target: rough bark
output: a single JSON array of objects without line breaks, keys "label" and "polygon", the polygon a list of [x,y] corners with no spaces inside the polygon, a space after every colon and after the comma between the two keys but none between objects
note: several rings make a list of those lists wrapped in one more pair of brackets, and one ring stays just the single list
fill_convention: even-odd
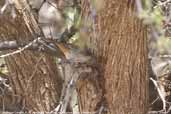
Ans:
[{"label": "rough bark", "polygon": [[[97,61],[100,65],[103,72],[101,72],[100,80],[98,85],[103,85],[102,90],[102,95],[104,95],[103,100],[107,100],[105,104],[109,110],[108,113],[113,114],[146,114],[148,106],[148,87],[147,64],[147,32],[146,28],[142,23],[136,16],[134,10],[135,10],[134,5],[134,1],[130,0],[126,1],[127,0],[107,0],[105,1],[101,0],[97,2],[102,2],[102,8],[95,12],[97,13],[96,18],[93,18],[92,8],[91,3],[87,0],[82,0],[82,15],[86,22],[90,22],[86,20],[90,20],[96,22],[92,25],[96,28],[92,28],[93,32],[90,32],[90,37],[86,37],[91,50],[97,58]],[[91,101],[93,94],[98,95],[98,93],[93,93],[87,97],[87,91],[89,91],[90,87],[86,87],[89,83],[84,82],[86,88],[80,92],[80,100],[84,105],[81,107],[83,111],[89,111],[86,105],[92,106],[91,109],[95,109],[95,105],[91,105]]]},{"label": "rough bark", "polygon": [[[77,90],[79,94],[79,98],[80,108],[83,112],[87,111],[92,112],[108,109],[108,113],[113,114],[146,114],[148,102],[148,79],[146,71],[147,65],[147,47],[146,38],[147,32],[141,21],[137,19],[133,11],[134,9],[132,0],[119,0],[121,1],[113,0],[98,0],[98,2],[103,2],[101,8],[97,12],[96,18],[91,14],[93,9],[89,2],[90,0],[82,0],[82,10],[85,20],[94,26],[87,39],[90,49],[97,59],[95,66],[95,71],[91,74],[87,74],[88,77],[79,80],[77,84]],[[59,98],[61,86],[61,81],[57,74],[56,67],[53,59],[47,55],[25,51],[26,52],[7,58],[7,60],[10,72],[10,78],[14,87],[14,93],[22,98],[22,105],[25,105],[28,110],[35,111],[49,111],[55,104],[55,103]],[[21,9],[29,8],[21,5],[20,0],[15,0],[16,3],[24,17],[25,18],[19,17],[14,21],[10,20],[8,17],[0,19],[0,30],[2,38],[7,38],[11,40],[16,39],[19,41],[24,40],[34,40],[29,38],[35,37],[33,33],[39,33],[36,35],[40,35],[39,29],[36,25],[33,16]],[[22,0],[22,3],[26,5],[24,2],[27,0]]]},{"label": "rough bark", "polygon": [[[25,51],[23,52],[6,58],[10,74],[10,78],[13,89],[13,93],[12,97],[17,96],[19,96],[15,99],[14,97],[14,107],[16,102],[21,104],[19,105],[23,106],[19,109],[21,110],[21,108],[31,111],[49,111],[53,109],[58,103],[62,86],[62,82],[60,77],[59,77],[56,64],[54,58],[48,55],[37,52]],[[40,31],[38,25],[36,25],[36,20],[33,24],[33,19],[29,19],[34,17],[27,15],[30,13],[23,14],[23,12],[20,12],[18,16],[15,20],[12,20],[10,16],[5,16],[0,18],[0,31],[2,40],[17,40],[18,42],[22,41],[26,42],[31,41],[35,38],[35,34],[39,35]]]}]

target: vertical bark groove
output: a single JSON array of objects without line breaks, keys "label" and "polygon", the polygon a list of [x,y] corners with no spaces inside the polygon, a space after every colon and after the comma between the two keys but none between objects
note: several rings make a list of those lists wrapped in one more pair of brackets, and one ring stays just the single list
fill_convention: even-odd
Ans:
[{"label": "vertical bark groove", "polygon": [[[104,70],[104,82],[102,82],[105,87],[105,97],[111,114],[146,114],[148,102],[148,87],[147,64],[147,33],[146,28],[141,21],[137,19],[134,12],[133,1],[129,1],[123,0],[119,1],[115,0],[108,0],[104,2],[104,8],[99,12],[97,12],[96,25],[95,38],[91,33],[88,41],[88,45],[90,42],[90,47],[92,51],[97,57],[99,62]],[[92,13],[91,15],[90,4],[85,0],[82,2],[83,10],[83,18],[87,17],[91,18]]]},{"label": "vertical bark groove", "polygon": [[[19,109],[24,108],[30,111],[49,111],[53,109],[55,107],[59,100],[61,92],[62,86],[62,82],[60,77],[58,73],[58,71],[54,58],[42,53],[38,52],[25,51],[23,52],[6,58],[10,74],[11,83],[13,88],[14,94],[15,94],[20,97],[21,101],[20,102],[23,107]],[[11,20],[10,17],[6,16],[0,18],[0,24],[1,40],[11,40],[16,39],[19,43],[20,41],[24,42],[27,42],[33,40],[33,34],[29,31],[27,26],[26,26],[24,21],[20,14],[19,15],[15,20]],[[17,98],[16,101],[18,100]]]}]

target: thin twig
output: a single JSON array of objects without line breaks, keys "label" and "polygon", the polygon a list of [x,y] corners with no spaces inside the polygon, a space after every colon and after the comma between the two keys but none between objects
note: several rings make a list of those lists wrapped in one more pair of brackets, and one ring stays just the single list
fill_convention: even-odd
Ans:
[{"label": "thin twig", "polygon": [[166,103],[165,96],[166,98],[166,93],[163,89],[163,87],[162,89],[160,85],[158,85],[157,81],[156,81],[152,78],[149,79],[152,81],[156,88],[163,103],[163,110],[166,110]]},{"label": "thin twig", "polygon": [[38,37],[38,38],[34,40],[25,46],[24,47],[12,52],[5,54],[0,56],[0,58],[2,58],[14,55],[22,52],[28,48],[34,43],[35,43],[42,38]]}]

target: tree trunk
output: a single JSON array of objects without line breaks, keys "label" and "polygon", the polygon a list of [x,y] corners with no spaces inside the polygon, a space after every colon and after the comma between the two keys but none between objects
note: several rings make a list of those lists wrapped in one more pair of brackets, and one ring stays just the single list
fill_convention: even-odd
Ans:
[{"label": "tree trunk", "polygon": [[[59,75],[58,74],[58,70],[54,58],[49,56],[49,55],[38,52],[25,51],[20,53],[6,58],[7,63],[10,74],[9,74],[11,82],[11,84],[13,88],[13,94],[10,96],[14,98],[13,105],[14,107],[17,103],[20,107],[20,112],[22,108],[31,111],[51,111],[58,104],[60,95],[61,93],[62,85],[62,81]],[[28,42],[33,40],[33,33],[37,33],[35,28],[33,27],[35,26],[28,25],[33,28],[28,28],[28,26],[26,26],[25,22],[21,14],[19,14],[17,18],[13,21],[10,16],[5,16],[0,18],[0,26],[1,40],[12,40],[16,39],[19,42]],[[12,103],[11,102],[11,101],[7,102],[6,101],[7,107]],[[28,24],[31,24],[30,19]],[[32,32],[30,31],[33,30]]]},{"label": "tree trunk", "polygon": [[[148,87],[147,64],[147,32],[141,21],[136,18],[134,11],[133,0],[119,0],[121,1],[113,0],[94,0],[98,2],[97,6],[89,2],[90,0],[82,0],[82,13],[86,22],[86,26],[92,25],[91,32],[87,35],[88,46],[97,59],[93,74],[88,74],[88,78],[84,78],[78,81],[77,85],[77,89],[79,97],[79,104],[82,112],[96,112],[94,111],[102,112],[106,110],[110,114],[146,114],[148,102]],[[50,111],[59,100],[62,82],[58,74],[55,62],[53,58],[45,54],[27,51],[23,51],[25,52],[6,58],[9,69],[14,93],[18,96],[22,97],[22,105],[26,106],[20,108],[25,108],[31,111]],[[0,29],[1,37],[6,40],[15,39],[18,41],[32,41],[35,33],[41,34],[39,28],[36,24],[34,17],[24,10],[24,9],[29,7],[24,7],[26,0],[15,0],[15,3],[21,12],[23,17],[18,17],[14,21],[7,17],[0,18]],[[94,7],[96,7],[96,12],[94,12]]]},{"label": "tree trunk", "polygon": [[[80,102],[84,105],[80,106],[83,111],[93,111],[97,110],[97,104],[102,102],[96,100],[100,100],[95,98],[93,102],[92,97],[94,94],[100,97],[101,100],[106,100],[104,104],[105,104],[108,109],[108,113],[113,114],[146,114],[148,106],[148,87],[147,64],[147,29],[142,23],[136,16],[134,10],[135,10],[134,1],[130,0],[105,0],[107,1],[99,0],[97,1],[100,6],[92,6],[94,5],[88,1],[92,0],[82,0],[82,13],[84,20],[85,18],[86,23],[91,21],[92,26],[91,30],[93,30],[90,34],[88,33],[90,37],[86,37],[91,50],[97,58],[97,62],[100,63],[101,68],[103,72],[100,72],[101,76],[100,76],[98,81],[99,85],[103,85],[100,96],[98,91],[98,93],[91,93],[91,95],[86,95],[87,91],[90,91],[90,87],[86,87],[87,83],[84,81],[84,90],[80,91]],[[94,7],[96,7],[96,16],[94,11]],[[96,105],[92,105],[92,103],[96,103]]]}]

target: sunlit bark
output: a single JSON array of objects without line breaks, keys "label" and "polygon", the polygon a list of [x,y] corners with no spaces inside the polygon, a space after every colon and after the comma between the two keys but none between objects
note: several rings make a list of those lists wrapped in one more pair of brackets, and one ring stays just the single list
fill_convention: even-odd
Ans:
[{"label": "sunlit bark", "polygon": [[[146,114],[147,110],[148,102],[148,87],[147,64],[147,32],[146,28],[138,18],[135,15],[134,1],[118,0],[120,1],[114,0],[107,0],[105,1],[101,0],[97,2],[103,2],[101,8],[97,12],[96,18],[92,18],[93,13],[91,3],[88,2],[88,0],[83,0],[82,5],[82,14],[84,19],[89,20],[94,20],[94,24],[95,28],[91,30],[94,30],[90,33],[90,37],[87,40],[89,45],[92,52],[96,55],[98,63],[100,63],[101,69],[105,70],[100,74],[103,75],[99,78],[103,79],[97,83],[104,86],[103,89],[104,100],[106,100],[106,104],[110,114]],[[92,99],[92,96],[85,99],[83,97],[80,101],[86,104],[89,99]],[[82,96],[86,96],[86,91],[88,91],[88,88],[79,94]],[[81,110],[85,111],[89,110],[87,106],[83,105]]]}]

